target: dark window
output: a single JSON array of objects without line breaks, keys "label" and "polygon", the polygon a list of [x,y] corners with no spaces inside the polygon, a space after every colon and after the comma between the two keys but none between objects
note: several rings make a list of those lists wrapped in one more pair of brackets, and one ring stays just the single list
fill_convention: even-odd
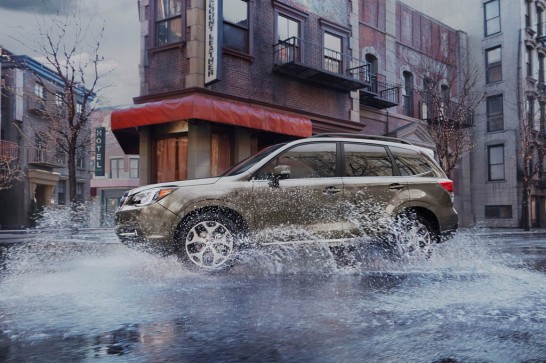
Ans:
[{"label": "dark window", "polygon": [[223,47],[245,53],[249,53],[249,5],[248,1],[240,0],[223,0]]},{"label": "dark window", "polygon": [[532,97],[528,97],[526,101],[526,107],[527,119],[529,128],[533,129],[534,127],[534,120],[535,116],[534,111],[534,107],[535,99]]},{"label": "dark window", "polygon": [[344,143],[345,159],[345,170],[344,175],[350,177],[375,176],[392,176],[393,174],[392,162],[385,148],[381,146],[360,144]]},{"label": "dark window", "polygon": [[76,162],[76,167],[79,168],[85,168],[85,151],[84,147],[78,147],[76,150],[76,156],[75,154]]},{"label": "dark window", "polygon": [[76,201],[81,203],[84,202],[84,183],[76,183]]},{"label": "dark window", "polygon": [[372,83],[372,87],[371,91],[376,93],[377,89],[376,82],[377,78],[378,68],[378,59],[372,54],[367,54],[365,55],[365,59],[367,67],[367,70],[365,74],[365,81],[370,82]]},{"label": "dark window", "polygon": [[525,15],[525,25],[527,28],[531,28],[532,24],[531,13],[531,4],[532,0],[525,0],[526,4]]},{"label": "dark window", "polygon": [[527,73],[526,71],[527,77],[532,77],[533,75],[533,49],[531,48],[526,48],[526,67]]},{"label": "dark window", "polygon": [[537,8],[537,37],[539,37],[543,35],[543,27],[542,29],[543,23],[543,12],[541,9]]},{"label": "dark window", "polygon": [[500,16],[499,0],[494,0],[488,2],[484,4],[484,20],[485,36],[487,36],[498,33],[501,29]]},{"label": "dark window", "polygon": [[485,218],[488,219],[509,219],[513,218],[512,207],[511,205],[493,205],[489,206],[485,206]]},{"label": "dark window", "polygon": [[284,42],[283,44],[277,45],[276,54],[276,62],[279,64],[283,64],[288,62],[301,61],[300,45],[299,38],[301,37],[300,32],[300,22],[282,14],[278,14],[277,19],[277,42]]},{"label": "dark window", "polygon": [[504,145],[494,145],[492,146],[488,146],[488,178],[490,181],[503,180],[505,179],[504,156]]},{"label": "dark window", "polygon": [[442,173],[437,166],[415,151],[403,148],[395,147],[389,147],[392,153],[401,176],[410,176],[414,175],[423,176],[441,176]]},{"label": "dark window", "polygon": [[57,184],[57,201],[58,205],[65,205],[66,201],[66,181],[64,180],[60,180]]},{"label": "dark window", "polygon": [[343,73],[342,56],[342,49],[343,45],[341,37],[328,32],[324,32],[324,69],[331,72],[336,73]]},{"label": "dark window", "polygon": [[183,5],[182,0],[156,0],[155,15],[155,45],[159,46],[172,43],[176,43],[182,41],[182,33],[183,29],[182,22],[183,17],[182,16]]},{"label": "dark window", "polygon": [[538,56],[539,61],[538,80],[540,84],[544,84],[545,80],[544,73],[544,55],[540,54]]},{"label": "dark window", "polygon": [[411,72],[405,71],[403,74],[403,85],[402,89],[403,109],[403,114],[407,116],[412,116],[412,105],[413,99],[412,101],[413,85],[413,76]]},{"label": "dark window", "polygon": [[497,47],[486,50],[486,82],[489,83],[497,82],[502,80],[502,60],[501,47]]},{"label": "dark window", "polygon": [[267,179],[273,173],[273,169],[279,165],[285,165],[290,166],[291,179],[302,178],[313,178],[336,177],[336,143],[310,143],[303,145],[297,146],[285,152],[278,157],[271,161],[256,173],[256,179]]},{"label": "dark window", "polygon": [[503,94],[487,97],[486,101],[487,115],[487,130],[490,132],[494,131],[503,130],[504,126],[503,109]]}]

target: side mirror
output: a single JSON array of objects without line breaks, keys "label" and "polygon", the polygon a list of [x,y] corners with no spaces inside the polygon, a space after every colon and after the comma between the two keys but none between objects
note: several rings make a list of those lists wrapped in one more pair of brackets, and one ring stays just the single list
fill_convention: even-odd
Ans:
[{"label": "side mirror", "polygon": [[289,179],[291,173],[290,166],[286,165],[279,165],[273,168],[273,177],[271,181],[269,182],[269,186],[274,187],[279,187],[279,180],[284,179]]}]

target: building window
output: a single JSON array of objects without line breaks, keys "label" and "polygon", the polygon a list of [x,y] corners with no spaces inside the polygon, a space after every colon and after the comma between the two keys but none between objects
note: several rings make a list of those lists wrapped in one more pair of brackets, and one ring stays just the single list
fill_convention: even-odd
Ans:
[{"label": "building window", "polygon": [[301,61],[300,44],[300,40],[301,36],[300,31],[300,21],[295,20],[282,14],[277,14],[277,42],[285,42],[278,45],[276,52],[276,63],[283,64],[288,62]]},{"label": "building window", "polygon": [[501,46],[497,47],[486,50],[486,82],[489,83],[497,82],[502,80],[502,65]]},{"label": "building window", "polygon": [[527,77],[532,77],[533,75],[533,49],[528,47],[527,49],[526,47],[526,73]]},{"label": "building window", "polygon": [[139,159],[135,158],[131,158],[129,161],[130,165],[129,173],[129,177],[133,179],[138,179],[139,177]]},{"label": "building window", "polygon": [[110,159],[110,178],[113,179],[120,179],[123,173],[123,166],[124,168],[123,162],[123,158],[112,158],[114,159]]},{"label": "building window", "polygon": [[34,93],[35,95],[36,96],[42,99],[45,99],[45,89],[43,85],[39,83],[35,83]]},{"label": "building window", "polygon": [[58,108],[62,108],[63,106],[63,94],[61,93],[56,93],[55,98],[55,103]]},{"label": "building window", "polygon": [[536,26],[537,32],[537,37],[541,37],[543,34],[543,13],[542,9],[537,8],[537,28]]},{"label": "building window", "polygon": [[538,58],[539,62],[538,64],[539,68],[538,73],[538,80],[541,85],[543,85],[545,80],[544,73],[544,55],[540,54],[539,54]]},{"label": "building window", "polygon": [[65,205],[66,201],[66,181],[64,180],[60,180],[57,184],[57,204],[60,205]]},{"label": "building window", "polygon": [[413,74],[409,72],[404,70],[403,75],[402,99],[403,101],[403,114],[407,116],[412,116],[412,104],[413,82]]},{"label": "building window", "polygon": [[155,19],[155,45],[158,46],[180,42],[182,41],[182,32],[183,28],[182,23],[182,9],[183,7],[182,0],[156,0]]},{"label": "building window", "polygon": [[365,81],[370,83],[371,85],[370,91],[374,93],[378,92],[377,91],[377,83],[378,63],[378,59],[372,54],[369,53],[365,55],[366,68],[367,67],[365,74]]},{"label": "building window", "polygon": [[505,180],[504,157],[504,145],[494,145],[492,146],[488,146],[488,177],[489,181]]},{"label": "building window", "polygon": [[526,100],[526,110],[528,126],[531,129],[535,128],[534,127],[534,120],[535,116],[534,107],[535,99],[532,97],[528,97]]},{"label": "building window", "polygon": [[341,37],[328,32],[324,32],[323,36],[324,52],[324,69],[330,72],[343,74],[342,55],[342,49],[343,45]]},{"label": "building window", "polygon": [[503,130],[504,126],[503,109],[503,94],[487,97],[486,101],[487,115],[487,131],[490,132],[501,130]]},{"label": "building window", "polygon": [[488,206],[485,206],[485,218],[488,219],[509,219],[513,218],[512,207],[511,205],[492,205]]},{"label": "building window", "polygon": [[497,33],[501,31],[500,15],[499,0],[494,0],[488,2],[484,4],[484,20],[485,36],[489,36]]},{"label": "building window", "polygon": [[75,160],[76,158],[76,167],[79,168],[85,168],[85,150],[83,146],[77,148],[76,151]]},{"label": "building window", "polygon": [[244,53],[249,53],[249,5],[248,1],[242,0],[223,0],[223,47]]}]

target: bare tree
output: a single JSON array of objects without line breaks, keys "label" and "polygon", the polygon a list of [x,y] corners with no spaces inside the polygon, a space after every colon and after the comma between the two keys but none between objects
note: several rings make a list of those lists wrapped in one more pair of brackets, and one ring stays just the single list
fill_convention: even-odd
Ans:
[{"label": "bare tree", "polygon": [[427,121],[427,129],[436,146],[436,152],[441,165],[448,176],[452,177],[452,172],[464,154],[470,150],[473,145],[470,137],[474,111],[485,98],[485,93],[477,91],[476,85],[478,74],[475,67],[470,72],[464,65],[457,68],[448,63],[431,58],[422,58],[419,64],[412,66],[412,70],[422,82],[422,87],[418,87],[417,92],[422,100],[421,118]]},{"label": "bare tree", "polygon": [[0,190],[10,189],[15,181],[21,180],[24,176],[24,174],[20,167],[17,157],[17,144],[4,141],[0,139]]},{"label": "bare tree", "polygon": [[56,78],[52,80],[35,71],[36,80],[43,86],[46,98],[54,101],[41,108],[40,117],[48,122],[47,128],[37,131],[39,138],[39,148],[48,148],[51,153],[64,154],[67,160],[69,197],[71,203],[77,203],[77,183],[76,166],[79,159],[89,150],[91,143],[91,126],[90,117],[95,110],[97,93],[104,89],[100,81],[106,74],[100,72],[100,63],[105,59],[99,55],[104,31],[104,25],[97,32],[92,31],[94,17],[86,18],[82,16],[83,8],[77,7],[68,14],[57,12],[38,23],[39,35],[31,48],[40,54],[40,61],[55,73]]}]

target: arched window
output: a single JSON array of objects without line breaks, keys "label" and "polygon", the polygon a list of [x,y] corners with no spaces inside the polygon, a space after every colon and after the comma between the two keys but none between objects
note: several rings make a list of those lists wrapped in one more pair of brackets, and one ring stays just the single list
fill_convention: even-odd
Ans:
[{"label": "arched window", "polygon": [[407,71],[403,71],[403,82],[402,93],[403,103],[402,101],[403,107],[403,114],[407,116],[412,116],[412,104],[413,82],[413,74]]},{"label": "arched window", "polygon": [[368,53],[365,57],[365,60],[367,64],[367,68],[365,80],[371,83],[371,88],[372,92],[377,92],[377,83],[378,63],[378,59],[372,54]]}]

